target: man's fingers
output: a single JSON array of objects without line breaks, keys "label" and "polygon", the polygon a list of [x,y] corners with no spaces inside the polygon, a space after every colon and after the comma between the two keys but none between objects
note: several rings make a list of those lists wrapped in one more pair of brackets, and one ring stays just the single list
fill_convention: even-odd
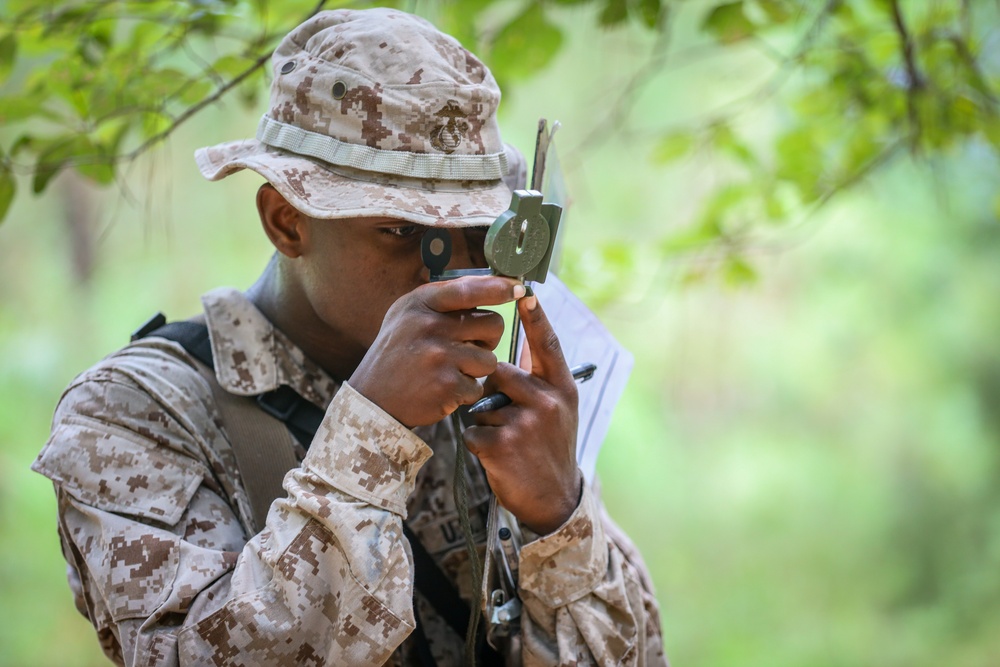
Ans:
[{"label": "man's fingers", "polygon": [[498,364],[496,357],[492,352],[474,344],[462,343],[455,352],[455,364],[459,371],[465,375],[474,378],[486,377],[495,372]]},{"label": "man's fingers", "polygon": [[531,362],[531,373],[546,380],[554,385],[561,386],[573,385],[573,380],[564,357],[559,339],[547,318],[536,296],[532,295],[521,299],[517,304],[524,329],[526,345],[530,346]]},{"label": "man's fingers", "polygon": [[531,349],[529,344],[526,340],[522,342],[521,353],[518,362],[518,366],[523,370],[531,373],[532,367]]},{"label": "man's fingers", "polygon": [[498,446],[504,442],[503,428],[497,426],[477,425],[467,428],[464,432],[464,440],[467,447],[471,453],[481,459],[486,458],[488,454],[494,453]]},{"label": "man's fingers", "polygon": [[490,394],[500,392],[504,393],[516,404],[528,404],[542,400],[548,400],[547,385],[545,381],[534,376],[511,364],[505,363],[498,363],[494,372],[488,377],[484,387],[484,394]]},{"label": "man's fingers", "polygon": [[466,276],[460,278],[423,285],[418,290],[425,305],[434,311],[443,313],[461,310],[470,310],[482,306],[502,305],[518,298],[524,294],[524,286],[515,279],[498,276]]},{"label": "man's fingers", "polygon": [[453,322],[451,329],[455,335],[455,339],[465,342],[470,342],[493,351],[498,346],[504,332],[504,321],[502,316],[495,312],[484,310],[471,310],[448,313]]}]

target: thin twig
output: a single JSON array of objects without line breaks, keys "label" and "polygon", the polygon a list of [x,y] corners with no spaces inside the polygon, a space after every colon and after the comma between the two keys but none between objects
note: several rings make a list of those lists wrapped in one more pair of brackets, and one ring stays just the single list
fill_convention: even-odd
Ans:
[{"label": "thin twig", "polygon": [[[256,59],[252,65],[221,87],[208,97],[187,109],[183,113],[176,117],[170,126],[146,141],[136,149],[120,157],[120,159],[129,160],[134,159],[153,146],[170,136],[178,127],[205,108],[221,99],[224,95],[250,77],[270,59],[273,53],[273,49]],[[320,0],[307,17],[310,18],[322,10],[328,0]]]},{"label": "thin twig", "polygon": [[[728,122],[748,109],[754,107],[777,93],[791,76],[793,66],[799,63],[807,52],[812,48],[822,31],[827,19],[834,9],[841,4],[842,0],[827,0],[791,53],[780,62],[776,69],[764,83],[748,94],[726,103],[709,112],[692,119],[675,123],[658,131],[665,133],[699,127],[708,127]],[[628,109],[632,102],[629,98],[635,95],[638,86],[662,68],[668,54],[664,53],[651,59],[633,76],[613,109]],[[608,126],[601,122],[591,133],[568,153],[573,154],[580,152],[590,144],[608,139],[610,134],[602,129]],[[642,136],[647,139],[650,131],[643,130]]]},{"label": "thin twig", "polygon": [[[799,221],[785,228],[781,238],[787,239],[796,231],[806,229],[815,218],[834,198],[855,187],[865,179],[899,155],[906,145],[906,139],[900,139],[887,146],[858,169],[825,190],[803,214]],[[799,246],[812,235],[801,234],[796,238],[775,243],[754,240],[751,234],[743,236],[730,236],[724,239],[727,244],[726,254],[736,250],[741,252],[754,251],[761,254],[783,252]],[[678,253],[671,258],[687,253]],[[697,248],[689,252],[698,252]],[[716,252],[718,256],[725,254]]]},{"label": "thin twig", "polygon": [[[656,298],[654,290],[665,282],[661,277],[669,266],[682,262],[688,265],[717,263],[735,254],[745,256],[770,256],[791,251],[807,242],[813,235],[816,228],[810,225],[822,209],[835,197],[856,186],[863,180],[895,158],[906,146],[905,140],[899,140],[887,146],[858,170],[830,188],[806,211],[798,222],[785,229],[780,242],[755,240],[751,234],[739,235],[725,235],[716,240],[688,250],[676,252],[662,258],[652,270],[650,279],[645,281],[646,290],[634,291],[635,299],[629,299],[629,306],[646,308],[650,300]],[[792,239],[791,233],[798,230],[809,230]]]},{"label": "thin twig", "polygon": [[[819,212],[835,197],[852,188],[897,156],[906,146],[906,141],[901,139],[889,145],[855,172],[831,187],[809,207],[798,222],[784,229],[781,242],[755,240],[752,234],[725,234],[714,240],[686,250],[674,252],[662,257],[651,271],[648,279],[643,281],[644,288],[629,291],[634,297],[627,300],[629,306],[646,308],[651,299],[656,298],[655,289],[666,282],[662,277],[670,266],[683,262],[688,265],[715,264],[733,255],[752,256],[771,256],[790,251],[808,241],[816,229],[810,226]],[[791,232],[807,229],[808,233],[801,233],[795,238],[791,238]]]},{"label": "thin twig", "polygon": [[894,26],[899,37],[902,54],[907,74],[907,84],[906,91],[907,111],[911,128],[911,146],[914,151],[918,149],[922,128],[917,101],[917,95],[925,86],[925,81],[916,63],[915,46],[907,27],[900,7],[899,0],[891,0],[890,4]]},{"label": "thin twig", "polygon": [[202,72],[214,82],[216,86],[221,86],[225,85],[225,81],[213,67],[193,49],[188,40],[185,36],[181,43],[181,48],[195,65],[202,67]]},{"label": "thin twig", "polygon": [[229,91],[251,76],[271,58],[272,53],[270,52],[261,56],[249,67],[217,90],[213,94],[187,109],[183,113],[176,117],[170,126],[163,131],[155,135],[135,149],[119,158],[125,160],[130,160],[134,159],[153,146],[167,138],[182,124],[208,106],[216,102]]},{"label": "thin twig", "polygon": [[656,39],[649,60],[638,69],[626,83],[623,90],[603,120],[594,126],[590,132],[578,144],[567,151],[567,158],[570,164],[575,161],[571,157],[594,145],[602,143],[612,134],[606,131],[607,127],[618,127],[634,105],[637,90],[651,77],[659,71],[669,55],[669,46],[672,38],[668,24]]},{"label": "thin twig", "polygon": [[991,87],[987,77],[982,70],[975,56],[970,49],[968,43],[958,35],[952,35],[947,39],[951,42],[959,56],[975,80],[977,85],[977,89],[986,97],[991,106],[995,107],[998,103],[998,99]]},{"label": "thin twig", "polygon": [[960,19],[963,36],[966,40],[972,39],[972,26],[973,22],[971,6],[971,0],[961,0],[960,7]]}]

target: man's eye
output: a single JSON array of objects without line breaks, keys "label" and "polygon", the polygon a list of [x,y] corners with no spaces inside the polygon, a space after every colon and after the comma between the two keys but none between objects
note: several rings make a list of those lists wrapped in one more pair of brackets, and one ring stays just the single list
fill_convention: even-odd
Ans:
[{"label": "man's eye", "polygon": [[423,232],[423,227],[415,224],[408,224],[410,225],[405,225],[390,227],[385,227],[381,228],[382,233],[401,238],[408,238]]}]

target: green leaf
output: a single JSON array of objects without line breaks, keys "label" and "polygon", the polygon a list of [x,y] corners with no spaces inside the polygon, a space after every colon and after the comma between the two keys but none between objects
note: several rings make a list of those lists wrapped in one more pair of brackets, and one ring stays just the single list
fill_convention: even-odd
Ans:
[{"label": "green leaf", "polygon": [[720,230],[725,228],[723,224],[726,213],[731,211],[744,202],[754,193],[753,187],[748,183],[728,183],[714,191],[706,201],[703,214],[704,224]]},{"label": "green leaf", "polygon": [[6,215],[9,210],[16,192],[16,183],[9,164],[5,162],[0,162],[0,223],[2,223]]},{"label": "green leaf", "polygon": [[101,185],[107,185],[114,182],[116,172],[114,164],[107,157],[102,158],[97,158],[92,162],[83,163],[76,165],[76,171],[87,178]]},{"label": "green leaf", "polygon": [[11,146],[9,153],[12,158],[18,155],[23,150],[29,150],[33,148],[36,142],[35,138],[29,134],[24,134],[14,141],[14,142]]},{"label": "green leaf", "polygon": [[36,163],[32,185],[32,191],[36,194],[40,194],[48,185],[52,178],[65,168],[66,164],[72,159],[77,158],[84,160],[93,158],[96,152],[94,146],[85,135],[76,134],[59,137],[47,142],[48,146],[41,151]]},{"label": "green leaf", "polygon": [[690,132],[677,131],[666,135],[660,138],[653,150],[652,157],[654,163],[662,165],[668,164],[677,160],[686,155],[694,147],[694,140]]},{"label": "green leaf", "polygon": [[80,118],[87,118],[89,111],[90,94],[85,94],[99,73],[92,68],[87,66],[77,58],[71,55],[66,55],[53,62],[45,73],[42,79],[36,81],[38,85],[44,85],[52,95],[65,101]]},{"label": "green leaf", "polygon": [[217,34],[224,22],[224,17],[212,12],[204,11],[197,11],[188,16],[187,27],[193,32],[202,33],[209,36]]},{"label": "green leaf", "polygon": [[775,145],[777,159],[776,176],[795,185],[803,203],[809,203],[817,198],[821,189],[820,179],[823,173],[823,163],[824,157],[821,146],[808,126],[800,126],[787,132],[778,139]]},{"label": "green leaf", "polygon": [[522,79],[527,78],[544,68],[561,48],[563,36],[558,27],[548,21],[542,5],[538,3],[529,3],[528,8],[509,23],[499,32],[493,42],[490,54],[491,68],[498,72],[501,79]]},{"label": "green leaf", "polygon": [[608,27],[619,25],[626,20],[628,13],[627,0],[607,0],[606,4],[599,17],[598,21],[601,26]]},{"label": "green leaf", "polygon": [[690,226],[668,237],[661,242],[660,249],[666,256],[692,250],[703,248],[718,240],[721,235],[720,229],[712,223],[704,224]]},{"label": "green leaf", "polygon": [[753,35],[755,27],[745,13],[743,0],[739,0],[717,6],[710,12],[701,25],[701,29],[715,37],[721,44],[732,44]]},{"label": "green leaf", "polygon": [[159,101],[181,93],[187,87],[189,80],[185,74],[173,68],[165,68],[163,69],[149,71],[143,81],[143,88],[142,93],[145,99],[152,101]]},{"label": "green leaf", "polygon": [[75,166],[77,172],[95,182],[102,185],[107,185],[114,182],[117,167],[114,158],[117,152],[121,141],[128,127],[128,121],[123,122],[109,123],[110,127],[104,127],[102,134],[106,139],[95,133],[83,145],[87,151],[78,155]]},{"label": "green leaf", "polygon": [[435,4],[437,13],[433,19],[434,24],[442,31],[456,38],[467,48],[475,52],[479,50],[479,36],[477,30],[477,19],[490,4],[493,0],[453,0],[449,2]]},{"label": "green leaf", "polygon": [[605,268],[617,270],[623,270],[632,268],[635,263],[635,244],[616,241],[608,241],[601,246],[600,252]]},{"label": "green leaf", "polygon": [[149,139],[167,130],[173,121],[173,118],[163,112],[151,111],[143,114],[141,128],[143,139]]},{"label": "green leaf", "polygon": [[202,78],[197,78],[189,81],[179,96],[180,101],[186,104],[196,104],[206,97],[212,90],[212,83]]},{"label": "green leaf", "polygon": [[765,212],[769,220],[773,222],[782,221],[786,216],[788,212],[783,201],[773,187],[764,193],[765,202]]},{"label": "green leaf", "polygon": [[839,108],[848,101],[839,88],[824,81],[824,85],[818,85],[810,89],[806,89],[798,98],[793,100],[791,104],[792,109],[802,116],[813,117],[838,113]]},{"label": "green leaf", "polygon": [[768,19],[771,25],[775,25],[785,23],[793,16],[793,12],[789,7],[787,2],[783,0],[756,0],[757,6],[761,9]]},{"label": "green leaf", "polygon": [[755,282],[757,275],[753,267],[742,258],[735,255],[730,255],[725,262],[723,269],[723,278],[726,284],[732,287],[741,287]]},{"label": "green leaf", "polygon": [[106,51],[110,48],[113,42],[114,33],[116,26],[116,22],[111,20],[106,20],[94,21],[87,26],[87,31],[96,45]]},{"label": "green leaf", "polygon": [[47,95],[44,91],[20,92],[12,97],[0,97],[0,127],[35,117],[51,120],[58,120],[59,116],[48,109],[43,105]]},{"label": "green leaf", "polygon": [[662,5],[661,0],[633,0],[632,10],[643,24],[650,29],[656,29],[660,27],[661,19],[665,9]]},{"label": "green leaf", "polygon": [[129,42],[130,50],[134,53],[140,53],[144,54],[150,47],[159,43],[166,38],[174,28],[171,24],[165,23],[144,22],[137,23],[131,34]]},{"label": "green leaf", "polygon": [[212,69],[225,79],[232,79],[244,73],[253,64],[254,60],[243,56],[233,55],[226,55],[216,60],[212,65]]},{"label": "green leaf", "polygon": [[718,124],[713,127],[712,136],[712,142],[716,149],[735,158],[739,162],[748,166],[752,166],[757,164],[757,159],[753,153],[746,144],[742,142],[729,126],[725,124]]},{"label": "green leaf", "polygon": [[0,39],[0,80],[5,79],[12,69],[15,61],[17,50],[17,41],[14,33],[9,33]]},{"label": "green leaf", "polygon": [[985,120],[982,124],[981,130],[984,136],[990,143],[995,151],[1000,152],[1000,117],[992,116]]}]

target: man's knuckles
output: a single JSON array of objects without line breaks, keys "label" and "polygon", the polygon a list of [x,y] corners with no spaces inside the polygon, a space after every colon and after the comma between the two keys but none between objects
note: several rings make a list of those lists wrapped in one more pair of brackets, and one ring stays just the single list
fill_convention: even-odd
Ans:
[{"label": "man's knuckles", "polygon": [[470,377],[479,378],[490,376],[497,368],[498,362],[495,356],[490,352],[484,351],[486,354],[477,355],[473,356],[466,364],[460,367],[461,371]]},{"label": "man's knuckles", "polygon": [[505,326],[503,317],[496,312],[488,311],[481,311],[475,315],[478,335],[475,339],[481,342],[491,351],[495,350],[501,341],[504,332]]},{"label": "man's knuckles", "polygon": [[440,312],[474,308],[484,305],[499,305],[514,300],[514,280],[497,276],[468,276],[454,280],[422,285],[411,293],[418,296],[425,305],[431,309]]},{"label": "man's knuckles", "polygon": [[[505,428],[489,426],[477,426],[466,429],[464,436],[467,448],[486,465],[493,461],[502,460],[507,457],[516,455],[513,440]],[[489,466],[490,470],[495,466]]]},{"label": "man's knuckles", "polygon": [[540,348],[535,348],[540,350],[547,355],[562,358],[562,349],[560,341],[554,330],[550,328],[543,332],[541,340]]}]

